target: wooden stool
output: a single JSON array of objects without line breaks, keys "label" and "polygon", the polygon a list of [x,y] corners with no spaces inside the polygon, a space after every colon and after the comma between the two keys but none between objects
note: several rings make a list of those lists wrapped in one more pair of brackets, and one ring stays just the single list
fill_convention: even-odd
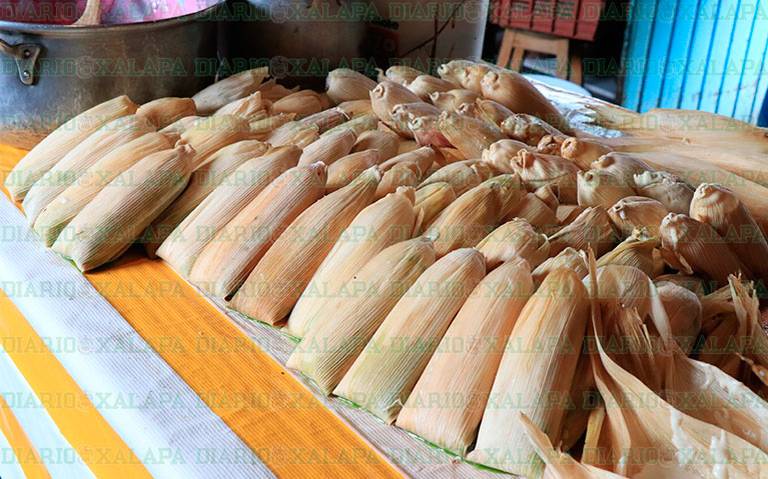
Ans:
[{"label": "wooden stool", "polygon": [[[557,65],[556,74],[559,78],[566,79],[578,84],[582,85],[582,65],[580,55],[574,52],[569,53],[569,39],[531,31],[511,29],[505,29],[498,59],[497,65],[517,71],[521,70],[524,58],[526,52],[534,52],[555,55]],[[568,75],[568,68],[570,64],[570,75]]]}]

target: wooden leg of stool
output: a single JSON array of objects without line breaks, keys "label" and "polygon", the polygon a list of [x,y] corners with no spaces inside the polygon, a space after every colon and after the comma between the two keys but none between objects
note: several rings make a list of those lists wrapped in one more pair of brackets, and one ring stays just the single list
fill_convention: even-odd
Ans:
[{"label": "wooden leg of stool", "polygon": [[582,61],[581,55],[577,52],[572,52],[570,56],[570,74],[569,79],[570,81],[579,85],[582,85],[583,82]]},{"label": "wooden leg of stool", "polygon": [[509,29],[505,29],[497,61],[497,66],[504,68],[506,68],[509,63],[513,47],[515,33]]},{"label": "wooden leg of stool", "polygon": [[555,49],[556,63],[556,74],[559,78],[563,79],[567,79],[569,52],[568,54],[569,46],[569,41],[566,39],[561,39],[557,44]]},{"label": "wooden leg of stool", "polygon": [[521,46],[517,46],[514,50],[511,63],[509,67],[512,70],[517,72],[521,71],[525,53],[525,49]]}]

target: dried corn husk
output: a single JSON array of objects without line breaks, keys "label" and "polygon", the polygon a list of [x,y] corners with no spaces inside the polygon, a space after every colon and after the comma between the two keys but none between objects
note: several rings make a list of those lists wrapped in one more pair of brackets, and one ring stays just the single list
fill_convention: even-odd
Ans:
[{"label": "dried corn husk", "polygon": [[485,275],[484,261],[480,253],[470,248],[463,248],[452,252],[436,262],[423,273],[396,304],[335,389],[333,394],[353,401],[388,423],[394,421],[446,330],[466,299]]},{"label": "dried corn husk", "polygon": [[482,161],[491,165],[499,171],[503,173],[510,173],[514,172],[512,165],[512,161],[517,155],[519,151],[530,149],[527,145],[519,141],[507,139],[502,139],[491,144],[488,148],[483,150],[481,155]]},{"label": "dried corn husk", "polygon": [[534,269],[532,273],[534,281],[538,287],[550,273],[559,269],[566,269],[575,273],[581,278],[585,277],[589,273],[586,254],[582,251],[578,251],[572,248],[568,247],[555,256],[546,260]]},{"label": "dried corn husk", "polygon": [[388,194],[393,193],[401,186],[414,187],[418,186],[420,173],[415,163],[400,163],[391,168],[384,173],[376,191],[375,198],[380,199]]},{"label": "dried corn husk", "polygon": [[659,227],[662,220],[669,212],[665,206],[658,201],[651,198],[636,196],[629,196],[620,200],[607,211],[612,222],[624,237],[630,236],[635,229],[646,229],[651,236],[658,236]]},{"label": "dried corn husk", "polygon": [[633,155],[617,152],[611,152],[600,157],[591,163],[590,169],[602,170],[612,174],[619,178],[629,186],[635,186],[634,176],[649,171],[653,169],[644,162]]},{"label": "dried corn husk", "polygon": [[274,148],[262,156],[247,160],[221,182],[174,230],[157,250],[157,255],[162,258],[184,277],[188,276],[194,262],[203,249],[219,231],[274,180],[290,168],[296,166],[301,150],[293,145]]},{"label": "dried corn husk", "polygon": [[[589,318],[590,304],[588,294],[579,277],[572,271],[560,269],[549,274],[523,308],[512,331],[499,367],[480,426],[476,447],[468,456],[471,460],[516,474],[536,477],[543,467],[522,429],[517,426],[515,414],[510,414],[510,407],[529,416],[534,424],[548,434],[553,441],[557,443],[565,411],[561,401],[567,401]],[[556,343],[541,349],[542,338]],[[554,405],[550,404],[553,399],[559,402]]]},{"label": "dried corn husk", "polygon": [[685,274],[700,273],[712,279],[721,285],[726,284],[729,274],[741,272],[749,278],[752,274],[739,260],[716,230],[706,223],[702,223],[682,214],[669,213],[663,220],[660,227],[661,249],[663,258],[669,265]]},{"label": "dried corn husk", "polygon": [[322,198],[300,214],[276,240],[256,266],[230,302],[230,307],[250,317],[273,325],[285,318],[291,310],[316,271],[343,231],[361,211],[373,201],[375,192],[382,174],[374,167],[364,172],[348,185]]},{"label": "dried corn husk", "polygon": [[670,282],[666,281],[657,285],[659,298],[663,305],[668,318],[671,332],[677,343],[686,354],[690,354],[701,331],[702,319],[702,306],[696,294],[689,290]]},{"label": "dried corn husk", "polygon": [[446,112],[454,112],[462,105],[466,103],[473,103],[481,97],[477,93],[464,89],[454,89],[443,92],[437,92],[430,95],[429,99],[434,106]]},{"label": "dried corn husk", "polygon": [[440,154],[431,147],[419,147],[409,151],[401,153],[381,163],[379,166],[382,171],[386,171],[398,164],[404,163],[407,164],[415,164],[419,171],[419,178],[424,177],[432,165],[440,158]]},{"label": "dried corn husk", "polygon": [[502,72],[491,71],[485,74],[481,82],[482,93],[484,97],[498,102],[516,113],[521,113],[533,115],[558,128],[567,127],[567,123],[556,108],[527,80],[520,73],[506,71]]},{"label": "dried corn husk", "polygon": [[439,118],[436,116],[422,116],[411,119],[408,123],[407,127],[417,144],[424,146],[431,146],[436,148],[451,147],[451,143],[439,129]]},{"label": "dried corn husk", "polygon": [[449,205],[454,201],[457,197],[453,188],[449,183],[443,182],[438,182],[427,185],[416,190],[415,208],[422,217],[422,225],[416,233],[421,233],[424,226],[428,225]]},{"label": "dried corn husk", "polygon": [[437,92],[445,92],[453,89],[457,86],[452,82],[429,75],[419,75],[405,86],[424,101],[429,100],[430,95]]},{"label": "dried corn husk", "polygon": [[42,176],[35,183],[27,192],[22,203],[29,224],[33,225],[41,211],[59,195],[78,179],[89,168],[115,149],[140,137],[156,130],[153,124],[145,118],[134,115],[128,115],[111,121],[98,129],[65,155]]},{"label": "dried corn husk", "polygon": [[262,93],[262,98],[267,101],[273,102],[298,91],[300,86],[289,88],[279,84],[273,79],[271,79],[262,83],[256,90]]},{"label": "dried corn husk", "polygon": [[533,192],[535,196],[542,200],[548,207],[556,212],[560,205],[556,193],[550,185],[544,185]]},{"label": "dried corn husk", "polygon": [[121,173],[99,192],[71,221],[60,234],[52,249],[73,261],[81,271],[89,271],[117,258],[134,242],[141,232],[185,187],[192,170],[194,153],[189,145],[179,144],[175,148],[151,154]]},{"label": "dried corn husk", "polygon": [[397,425],[445,449],[464,455],[474,440],[507,340],[520,312],[534,289],[528,265],[519,257],[505,263],[483,278],[460,309],[398,416]]},{"label": "dried corn husk", "polygon": [[542,137],[536,145],[536,150],[541,153],[545,154],[556,155],[560,155],[561,148],[565,140],[569,138],[565,136],[558,136],[549,134]]},{"label": "dried corn husk", "polygon": [[599,207],[588,207],[571,223],[561,229],[549,238],[551,247],[550,254],[554,255],[569,247],[579,250],[590,248],[600,257],[611,249],[618,239],[606,211]]},{"label": "dried corn husk", "polygon": [[197,170],[191,175],[189,183],[183,193],[156,218],[142,236],[147,254],[151,257],[155,257],[155,252],[160,245],[177,226],[226,178],[241,165],[252,158],[264,155],[270,146],[257,140],[245,140],[228,145],[212,154],[205,165]]},{"label": "dried corn husk", "polygon": [[178,136],[186,130],[196,122],[204,118],[204,117],[194,115],[190,116],[183,117],[168,125],[159,131],[160,133]]},{"label": "dried corn husk", "polygon": [[[391,115],[394,107],[399,104],[416,103],[422,101],[419,97],[402,85],[386,80],[379,83],[370,93],[371,104],[374,112],[379,119],[390,127],[397,128]],[[403,133],[399,130],[398,133]]]},{"label": "dried corn husk", "polygon": [[54,242],[63,228],[107,185],[118,175],[145,157],[157,152],[172,148],[174,143],[166,135],[156,132],[150,132],[113,150],[87,169],[80,178],[63,191],[40,212],[34,224],[35,231],[43,240],[46,246],[51,246]]},{"label": "dried corn husk", "polygon": [[507,117],[511,116],[515,113],[496,101],[488,100],[482,98],[478,98],[474,104],[476,107],[478,112],[482,118],[498,127],[500,127],[502,123]]},{"label": "dried corn husk", "polygon": [[234,74],[203,89],[192,97],[195,103],[198,113],[202,115],[210,115],[223,106],[231,102],[245,97],[257,91],[260,87],[268,74],[268,67],[261,67]]},{"label": "dried corn husk", "polygon": [[303,152],[299,161],[299,165],[308,165],[320,161],[328,165],[349,154],[357,139],[355,134],[350,130],[340,130],[334,133],[326,135],[322,135],[319,139],[304,148]]},{"label": "dried corn husk", "polygon": [[634,189],[626,184],[622,179],[602,170],[590,170],[588,171],[580,171],[577,175],[577,200],[579,205],[585,207],[594,206],[598,206],[607,210],[623,198],[634,196]]},{"label": "dried corn husk", "polygon": [[365,99],[348,101],[343,102],[337,105],[337,109],[343,112],[350,120],[366,114],[373,114],[371,102],[367,94]]},{"label": "dried corn husk", "polygon": [[249,124],[250,130],[256,139],[264,140],[275,130],[287,123],[294,121],[296,115],[293,113],[282,113],[270,116],[266,118],[257,120],[250,121]]},{"label": "dried corn husk", "polygon": [[512,162],[512,167],[530,189],[534,190],[548,184],[558,191],[560,203],[577,203],[577,172],[581,171],[574,164],[558,156],[545,155],[524,150],[520,150]]},{"label": "dried corn husk", "polygon": [[316,316],[303,339],[286,362],[287,367],[297,369],[310,378],[326,396],[336,387],[390,312],[406,292],[436,259],[430,240],[421,237],[389,246],[374,255],[352,276],[341,285],[338,293],[345,295],[344,301],[327,302],[324,307],[316,312]]},{"label": "dried corn husk", "polygon": [[525,143],[532,146],[536,146],[545,136],[550,135],[557,138],[564,137],[563,133],[558,130],[550,124],[535,116],[522,113],[518,113],[508,117],[503,121],[500,127],[503,132],[512,139]]},{"label": "dried corn husk", "polygon": [[190,280],[197,285],[211,294],[221,297],[231,296],[239,287],[282,231],[304,210],[322,196],[325,189],[325,166],[321,163],[291,168],[285,172],[260,193],[209,241],[199,255],[190,271]]},{"label": "dried corn husk", "polygon": [[694,192],[693,188],[675,176],[668,173],[659,171],[653,172],[646,171],[646,172],[634,176],[637,191],[640,195],[655,199],[663,204],[669,212],[688,214],[693,196]]},{"label": "dried corn husk", "polygon": [[659,276],[654,279],[655,284],[660,287],[667,282],[687,289],[695,293],[699,297],[705,296],[705,281],[699,277],[691,275],[686,275],[678,273],[673,274],[667,274]]},{"label": "dried corn husk", "polygon": [[642,271],[652,279],[660,273],[654,260],[654,252],[655,248],[658,243],[658,239],[650,236],[644,231],[635,231],[632,235],[619,244],[613,249],[600,257],[597,262],[598,267],[614,264],[632,266]]},{"label": "dried corn husk", "polygon": [[373,114],[364,114],[345,122],[338,126],[326,131],[323,135],[324,136],[335,133],[342,130],[351,130],[357,137],[365,131],[376,129],[379,122],[379,120],[377,116]]},{"label": "dried corn husk", "polygon": [[353,70],[345,68],[337,68],[328,73],[326,81],[326,92],[329,97],[335,104],[339,104],[343,102],[359,100],[367,100],[369,97],[369,92],[376,86],[376,82],[362,74]]},{"label": "dried corn husk", "polygon": [[[499,187],[500,198],[501,202],[501,208],[498,213],[498,219],[497,224],[501,224],[501,219],[507,216],[509,212],[518,207],[522,198],[526,193],[519,176],[516,174],[512,173],[495,176],[484,181],[486,184]],[[476,163],[473,168],[477,167]]]},{"label": "dried corn husk", "polygon": [[755,274],[756,278],[768,281],[768,243],[762,231],[749,211],[731,190],[719,185],[702,183],[696,189],[690,208],[691,217],[699,221],[710,224],[728,244],[730,248],[747,268]]},{"label": "dried corn husk", "polygon": [[558,205],[555,211],[555,215],[559,224],[562,226],[565,226],[571,223],[583,212],[585,208],[581,206],[577,205]]},{"label": "dried corn husk", "polygon": [[327,176],[326,191],[331,192],[335,191],[347,185],[360,175],[364,171],[381,162],[381,156],[377,150],[366,150],[347,155],[339,159],[329,166]]},{"label": "dried corn husk", "polygon": [[576,138],[572,137],[564,140],[561,147],[560,154],[563,157],[573,162],[583,170],[589,170],[592,163],[608,153],[612,152],[611,148],[596,140],[581,138]]},{"label": "dried corn husk", "polygon": [[529,222],[533,227],[542,232],[546,232],[559,228],[559,222],[554,211],[549,208],[544,202],[533,193],[528,193],[523,195],[517,204],[513,206],[509,212],[503,217],[504,221],[508,221],[517,217],[522,218]]},{"label": "dried corn husk", "polygon": [[424,73],[415,68],[404,65],[395,65],[390,67],[382,74],[380,69],[378,78],[379,82],[386,80],[405,85]]},{"label": "dried corn husk", "polygon": [[197,111],[195,106],[195,102],[190,98],[164,97],[143,104],[135,111],[136,115],[145,117],[158,129],[162,129],[183,118],[197,115]]},{"label": "dried corn husk", "polygon": [[546,260],[549,255],[549,243],[545,235],[536,232],[530,224],[524,219],[517,218],[500,226],[478,243],[477,248],[485,257],[487,270],[492,270],[501,264],[516,258],[521,258],[526,260],[530,267],[534,268]]},{"label": "dried corn husk", "polygon": [[323,110],[323,104],[319,94],[311,90],[301,90],[284,97],[274,102],[271,109],[272,113],[295,113],[297,118],[302,118],[319,112]]},{"label": "dried corn husk", "polygon": [[397,156],[398,152],[400,139],[398,135],[390,131],[371,130],[362,133],[358,138],[351,151],[358,152],[371,149],[378,150],[381,161],[385,161]]},{"label": "dried corn husk", "polygon": [[267,117],[270,104],[262,99],[262,93],[258,91],[243,98],[234,101],[223,106],[216,111],[213,115],[233,115],[249,121],[263,119]]},{"label": "dried corn husk", "polygon": [[467,60],[453,60],[438,67],[437,73],[441,78],[458,84],[465,88],[478,94],[482,94],[481,85],[481,80],[488,71],[494,70],[498,70],[497,66],[483,63],[477,63]]},{"label": "dried corn husk", "polygon": [[477,172],[470,167],[474,164],[474,160],[466,160],[468,161],[452,163],[442,167],[426,178],[419,186],[419,189],[429,184],[446,182],[451,185],[456,195],[460,196],[464,193],[480,184],[483,180]]},{"label": "dried corn husk", "polygon": [[202,167],[212,159],[214,154],[225,146],[251,138],[250,127],[247,121],[239,117],[231,115],[218,115],[197,120],[181,133],[181,140],[191,146],[195,151],[195,169]]},{"label": "dried corn husk", "polygon": [[402,136],[410,138],[414,137],[414,133],[411,127],[412,121],[416,125],[421,125],[421,122],[415,122],[416,119],[427,117],[431,118],[436,117],[440,114],[441,110],[434,106],[425,102],[418,102],[416,103],[410,103],[398,104],[393,107],[390,116],[391,120],[389,126]]},{"label": "dried corn husk", "polygon": [[503,134],[497,128],[477,119],[466,117],[455,113],[445,112],[439,116],[437,127],[444,137],[467,158],[481,158],[483,150],[491,146],[491,144],[504,138]]},{"label": "dried corn husk", "polygon": [[123,95],[99,104],[69,120],[60,126],[29,151],[14,167],[4,181],[4,185],[14,200],[19,201],[23,200],[28,190],[48,171],[81,143],[98,130],[118,118],[133,114],[137,110],[137,106],[127,96]]},{"label": "dried corn husk", "polygon": [[297,121],[290,121],[273,130],[266,138],[265,140],[273,146],[281,146],[293,144],[301,148],[305,148],[319,138],[319,128],[315,125],[307,125]]}]

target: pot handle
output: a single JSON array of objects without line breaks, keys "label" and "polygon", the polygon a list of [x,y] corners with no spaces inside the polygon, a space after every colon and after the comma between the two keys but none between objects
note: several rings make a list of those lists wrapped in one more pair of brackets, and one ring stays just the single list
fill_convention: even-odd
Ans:
[{"label": "pot handle", "polygon": [[41,46],[31,43],[27,43],[12,45],[0,39],[0,52],[11,57],[15,60],[18,70],[20,81],[25,85],[30,86],[34,84],[35,80],[35,67],[37,59],[41,51]]}]

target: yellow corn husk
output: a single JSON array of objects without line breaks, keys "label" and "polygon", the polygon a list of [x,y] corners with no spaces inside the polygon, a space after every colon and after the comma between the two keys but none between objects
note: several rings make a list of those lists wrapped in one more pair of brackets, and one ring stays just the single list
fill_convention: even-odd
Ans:
[{"label": "yellow corn husk", "polygon": [[394,421],[445,332],[466,299],[485,275],[484,260],[479,252],[471,248],[463,248],[452,252],[434,263],[415,281],[388,314],[365,348],[357,358],[334,390],[334,394],[355,402],[389,424]]},{"label": "yellow corn husk", "polygon": [[517,204],[512,207],[508,213],[504,216],[503,220],[508,221],[517,218],[522,218],[529,222],[532,226],[538,230],[546,232],[558,227],[559,223],[553,211],[539,198],[533,193],[527,193],[521,197]]},{"label": "yellow corn husk", "polygon": [[342,379],[376,331],[404,294],[435,261],[435,252],[429,239],[421,237],[391,245],[377,252],[369,251],[370,258],[354,273],[347,270],[348,279],[333,287],[339,291],[335,295],[343,295],[343,300],[327,301],[317,310],[310,313],[315,316],[302,340],[287,361],[286,366],[298,370],[311,379],[323,394],[329,395]]},{"label": "yellow corn husk", "polygon": [[312,125],[317,126],[320,134],[324,133],[329,130],[338,126],[349,120],[350,118],[344,111],[338,108],[329,108],[303,118],[298,122],[304,125]]},{"label": "yellow corn husk", "polygon": [[336,104],[344,102],[369,99],[369,91],[375,88],[377,83],[359,72],[346,68],[338,68],[329,72],[326,79],[326,92],[329,98]]},{"label": "yellow corn husk", "polygon": [[[401,138],[399,143],[398,150],[398,155],[400,155],[417,150],[421,147],[417,142],[413,140],[409,140]],[[439,157],[438,153],[435,157]]]},{"label": "yellow corn husk", "polygon": [[482,92],[481,87],[481,80],[488,71],[498,70],[498,67],[489,64],[472,62],[468,60],[453,60],[438,67],[437,73],[441,78],[458,84],[467,89],[479,94]]},{"label": "yellow corn husk", "polygon": [[367,114],[373,114],[371,102],[367,94],[365,99],[346,101],[338,104],[337,109],[343,112],[350,120]]},{"label": "yellow corn husk", "polygon": [[634,177],[636,189],[639,195],[655,199],[663,204],[670,213],[677,213],[688,214],[693,197],[694,189],[674,175],[660,171],[653,172],[647,171]]},{"label": "yellow corn husk", "polygon": [[471,166],[474,162],[472,159],[464,162],[451,163],[439,169],[425,179],[418,187],[421,188],[430,184],[446,182],[451,185],[456,195],[460,196],[467,191],[479,185],[483,181],[478,174]]},{"label": "yellow corn husk", "polygon": [[267,101],[274,102],[291,94],[299,91],[299,86],[288,88],[279,84],[273,79],[271,79],[262,83],[256,90],[262,93],[262,98]]},{"label": "yellow corn husk", "polygon": [[146,103],[139,106],[135,113],[146,118],[158,129],[162,129],[170,125],[183,118],[197,115],[197,111],[195,106],[195,102],[190,98],[164,97]]},{"label": "yellow corn husk", "polygon": [[624,198],[633,196],[635,193],[633,188],[625,184],[620,178],[602,170],[590,170],[588,171],[580,171],[577,175],[577,201],[579,205],[584,207],[597,206],[605,209],[609,209],[615,204]]},{"label": "yellow corn husk", "polygon": [[382,171],[386,171],[398,164],[415,164],[419,171],[419,177],[423,178],[432,165],[440,158],[440,154],[431,147],[426,146],[416,148],[399,154],[381,163],[379,166]]},{"label": "yellow corn husk", "polygon": [[419,171],[417,166],[413,163],[400,163],[383,173],[382,179],[377,188],[375,196],[377,200],[382,198],[391,193],[393,193],[400,187],[416,187],[419,182]]},{"label": "yellow corn husk", "polygon": [[514,172],[512,165],[512,161],[517,155],[519,151],[529,149],[528,145],[516,140],[503,139],[493,143],[486,149],[484,149],[481,155],[481,159],[503,173],[509,173]]},{"label": "yellow corn husk", "polygon": [[445,136],[439,129],[439,117],[432,115],[430,116],[423,116],[414,118],[409,121],[407,125],[408,130],[418,144],[424,146],[431,146],[437,148],[451,147],[452,145]]},{"label": "yellow corn husk", "polygon": [[113,150],[87,169],[77,181],[70,185],[41,210],[34,224],[34,230],[43,240],[46,246],[51,246],[54,242],[63,228],[108,184],[117,176],[145,157],[157,152],[172,148],[174,142],[165,135],[157,132],[150,132]]},{"label": "yellow corn husk", "polygon": [[705,280],[697,276],[680,274],[681,273],[675,273],[671,274],[660,275],[654,279],[654,283],[660,288],[666,282],[685,288],[694,293],[699,297],[702,297],[706,294],[705,289]]},{"label": "yellow corn husk", "polygon": [[478,98],[474,104],[477,108],[477,112],[487,121],[495,125],[500,128],[504,120],[510,116],[514,115],[514,112],[497,102],[481,98]]},{"label": "yellow corn husk", "polygon": [[518,257],[526,260],[531,268],[535,268],[549,257],[549,243],[545,235],[536,232],[530,224],[524,219],[517,218],[498,227],[481,241],[476,248],[484,255],[486,262],[486,267],[489,271],[506,262]]},{"label": "yellow corn husk", "polygon": [[498,102],[516,113],[522,113],[536,116],[546,122],[559,128],[567,127],[567,122],[558,111],[531,83],[518,73],[509,71],[499,72],[489,71],[483,78],[481,82],[482,93],[484,97]]},{"label": "yellow corn husk", "polygon": [[381,161],[388,160],[398,155],[399,143],[400,139],[397,134],[389,131],[369,130],[361,134],[357,139],[351,151],[358,152],[371,149],[378,150]]},{"label": "yellow corn husk", "polygon": [[289,169],[296,166],[301,150],[294,146],[285,146],[272,149],[264,155],[247,160],[220,182],[212,192],[189,214],[181,222],[163,242],[157,251],[157,255],[162,258],[184,277],[188,276],[195,260],[206,245],[217,233],[274,180]]},{"label": "yellow corn husk", "polygon": [[531,146],[537,146],[544,136],[550,135],[557,138],[564,137],[563,133],[545,121],[535,116],[522,113],[518,113],[508,117],[503,121],[500,127],[503,132],[512,139],[522,142]]},{"label": "yellow corn husk", "polygon": [[351,130],[341,130],[335,133],[321,136],[320,138],[305,148],[299,160],[299,165],[306,165],[320,161],[328,165],[349,154],[356,141],[356,136]]},{"label": "yellow corn husk", "polygon": [[269,248],[230,302],[230,307],[250,317],[273,325],[286,318],[316,271],[343,231],[362,210],[372,202],[382,174],[374,167],[364,172],[349,184],[317,201],[298,216]]},{"label": "yellow corn husk", "polygon": [[669,212],[665,206],[660,202],[651,198],[636,196],[630,196],[620,200],[617,203],[607,210],[609,217],[619,232],[625,237],[630,236],[635,229],[646,229],[650,235],[658,237],[659,228],[662,220]]},{"label": "yellow corn husk", "polygon": [[534,289],[529,267],[523,259],[516,258],[505,263],[483,278],[461,308],[445,334],[397,418],[397,425],[445,449],[463,456],[474,440],[508,338],[522,309]]},{"label": "yellow corn husk", "polygon": [[570,137],[563,141],[560,152],[561,156],[575,163],[581,170],[589,170],[592,163],[601,157],[613,151],[610,147],[596,140]]},{"label": "yellow corn husk", "polygon": [[663,258],[672,267],[685,274],[701,273],[722,285],[726,284],[730,274],[742,273],[747,277],[751,277],[752,273],[742,264],[723,239],[712,226],[706,223],[702,223],[682,214],[669,213],[662,221],[659,232],[661,240],[661,250]]},{"label": "yellow corn husk", "polygon": [[290,121],[272,130],[268,136],[266,136],[266,141],[273,146],[295,145],[304,148],[319,138],[319,128],[315,125],[305,125],[298,121]]},{"label": "yellow corn husk", "polygon": [[390,119],[389,126],[395,130],[399,135],[409,138],[415,137],[411,128],[411,123],[418,119],[426,117],[437,117],[441,110],[434,106],[425,102],[417,102],[415,103],[403,103],[394,105],[390,113]]},{"label": "yellow corn husk", "polygon": [[617,235],[605,210],[599,207],[588,207],[571,223],[560,230],[549,238],[551,246],[550,254],[557,254],[567,247],[572,247],[578,250],[586,250],[589,246],[599,257],[611,249],[618,239]]},{"label": "yellow corn husk", "polygon": [[581,280],[573,271],[559,269],[549,274],[521,311],[510,336],[499,367],[480,426],[476,447],[468,456],[471,460],[515,474],[537,477],[543,465],[536,455],[524,432],[516,423],[515,411],[525,413],[535,425],[545,431],[554,442],[558,441],[567,403],[590,313],[590,301],[588,293]]},{"label": "yellow corn husk", "polygon": [[192,97],[195,103],[198,113],[202,115],[209,115],[214,113],[218,109],[231,102],[245,97],[257,91],[261,87],[264,80],[268,75],[268,67],[259,67],[234,74],[211,85],[203,89]]},{"label": "yellow corn husk", "polygon": [[690,212],[691,217],[697,220],[711,225],[725,240],[743,264],[755,275],[756,279],[768,280],[768,243],[763,233],[751,213],[732,191],[722,186],[708,183],[702,183],[697,187],[691,203]]},{"label": "yellow corn husk", "polygon": [[617,152],[611,152],[600,157],[589,165],[591,169],[602,170],[612,174],[621,179],[627,186],[635,186],[634,176],[653,169],[644,162],[633,155]]},{"label": "yellow corn husk", "polygon": [[560,226],[565,226],[571,223],[583,212],[585,208],[581,206],[577,205],[559,205],[555,211],[555,215]]},{"label": "yellow corn husk", "polygon": [[533,270],[532,276],[536,285],[540,285],[549,274],[559,269],[566,269],[575,273],[581,278],[585,277],[589,271],[585,252],[576,250],[570,247],[568,247],[555,256],[549,258],[542,263]]},{"label": "yellow corn husk", "polygon": [[155,131],[154,125],[146,118],[135,115],[128,115],[111,121],[97,130],[66,154],[54,165],[27,191],[22,204],[29,224],[33,225],[41,211],[59,195],[79,178],[89,168],[115,149],[140,137],[147,133]]},{"label": "yellow corn husk", "polygon": [[127,97],[123,95],[95,106],[81,113],[60,126],[29,151],[13,168],[4,181],[4,185],[14,200],[19,201],[23,200],[28,190],[48,171],[81,143],[98,130],[116,119],[135,113],[138,106]]},{"label": "yellow corn husk", "polygon": [[199,119],[191,124],[181,135],[181,140],[191,146],[195,150],[194,169],[197,170],[212,160],[214,153],[231,144],[252,138],[248,121],[233,115],[218,115]]},{"label": "yellow corn husk", "polygon": [[254,135],[255,139],[264,140],[275,130],[288,123],[294,121],[296,115],[292,113],[282,113],[270,116],[262,119],[249,121],[250,132]]},{"label": "yellow corn husk", "polygon": [[535,196],[542,200],[548,207],[554,211],[556,211],[560,205],[556,193],[550,185],[544,185],[533,192]]},{"label": "yellow corn husk", "polygon": [[458,114],[449,112],[443,112],[438,119],[437,128],[444,137],[467,158],[480,158],[484,150],[489,147],[495,142],[503,139],[504,135],[497,128],[477,119],[462,116]]},{"label": "yellow corn husk", "polygon": [[206,245],[200,253],[190,271],[190,280],[195,284],[211,294],[226,298],[233,294],[284,229],[310,205],[322,197],[325,189],[326,169],[322,162],[310,165],[291,168],[274,180],[217,233]]},{"label": "yellow corn husk", "polygon": [[360,175],[364,171],[381,162],[381,156],[377,150],[365,150],[345,156],[334,162],[328,167],[327,176],[326,191],[331,192],[335,191],[345,186]]},{"label": "yellow corn husk", "polygon": [[258,91],[243,98],[234,101],[223,106],[216,111],[213,115],[233,115],[249,121],[264,119],[268,116],[268,112],[270,108],[270,103],[263,100],[261,92]]},{"label": "yellow corn husk", "polygon": [[204,166],[194,171],[186,188],[152,223],[142,236],[147,254],[151,257],[155,257],[155,252],[160,245],[181,222],[226,178],[241,165],[250,159],[264,155],[270,146],[257,140],[244,140],[225,146],[211,155]]},{"label": "yellow corn husk", "polygon": [[530,189],[535,189],[548,184],[557,191],[561,203],[575,204],[577,200],[577,172],[581,171],[574,164],[558,156],[545,155],[524,150],[520,150],[512,162],[512,167]]},{"label": "yellow corn husk", "polygon": [[419,75],[406,85],[405,86],[424,101],[428,101],[431,94],[438,92],[445,92],[456,88],[455,84],[449,81],[445,80],[429,75]]},{"label": "yellow corn husk", "polygon": [[323,110],[323,105],[319,94],[311,90],[301,90],[290,94],[276,101],[272,104],[271,111],[274,113],[295,113],[297,118],[302,118],[319,112]]},{"label": "yellow corn husk", "polygon": [[189,145],[179,144],[173,149],[165,150],[149,155],[118,175],[93,198],[71,221],[61,232],[52,249],[73,261],[81,271],[89,271],[117,258],[129,247],[156,216],[184,189],[192,171],[194,153]]},{"label": "yellow corn husk", "polygon": [[342,287],[348,281],[370,260],[380,252],[392,245],[411,238],[415,228],[418,216],[414,206],[414,190],[409,187],[400,187],[393,193],[367,207],[359,213],[340,236],[333,248],[323,261],[300,297],[287,322],[286,331],[296,337],[304,337],[311,327],[325,323],[328,318],[323,314],[324,310],[335,315],[337,303],[347,299]]},{"label": "yellow corn husk", "polygon": [[[487,180],[496,176],[499,172],[489,164],[482,162],[476,162],[470,165],[470,167],[479,177],[483,181]],[[513,175],[515,173],[507,173]]]},{"label": "yellow corn husk", "polygon": [[191,126],[196,122],[204,118],[204,117],[193,115],[189,116],[183,117],[168,125],[159,131],[160,133],[172,135],[180,135]]},{"label": "yellow corn husk", "polygon": [[449,183],[443,182],[438,182],[427,185],[416,190],[415,201],[415,207],[422,219],[419,229],[416,233],[421,233],[425,226],[429,225],[441,212],[457,198],[455,191]]},{"label": "yellow corn husk", "polygon": [[541,153],[546,154],[555,155],[559,155],[563,144],[565,140],[569,138],[565,136],[559,136],[548,134],[543,136],[536,145],[536,150]]},{"label": "yellow corn husk", "polygon": [[619,244],[613,249],[600,257],[597,262],[597,267],[613,264],[632,266],[638,268],[651,278],[657,276],[659,272],[654,261],[654,252],[655,248],[658,243],[658,239],[647,235],[645,231],[636,231],[635,233]]},{"label": "yellow corn husk", "polygon": [[379,119],[376,115],[371,113],[372,114],[363,114],[339,125],[323,133],[323,136],[330,135],[342,130],[351,130],[356,136],[356,137],[366,131],[376,129],[379,123]]},{"label": "yellow corn husk", "polygon": [[404,65],[395,65],[390,67],[383,73],[380,69],[378,80],[379,82],[387,80],[403,85],[409,83],[424,73],[415,68]]},{"label": "yellow corn husk", "polygon": [[659,298],[663,305],[668,318],[671,332],[679,346],[687,355],[691,352],[701,331],[702,321],[702,306],[698,297],[694,292],[670,282],[666,281],[657,285]]},{"label": "yellow corn husk", "polygon": [[395,105],[421,102],[420,98],[404,86],[387,80],[379,83],[369,94],[373,111],[379,119],[388,125],[393,127],[392,110]]},{"label": "yellow corn husk", "polygon": [[436,92],[430,95],[429,99],[434,106],[445,112],[453,112],[459,109],[461,105],[468,103],[473,103],[481,97],[477,93],[464,89],[452,89],[452,90],[441,92]]}]

